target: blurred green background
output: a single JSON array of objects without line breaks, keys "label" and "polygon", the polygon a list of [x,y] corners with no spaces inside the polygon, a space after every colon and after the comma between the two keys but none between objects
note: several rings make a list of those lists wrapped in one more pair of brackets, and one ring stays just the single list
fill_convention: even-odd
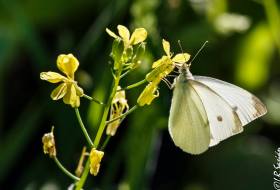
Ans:
[{"label": "blurred green background", "polygon": [[[73,182],[59,170],[53,161],[42,153],[41,136],[54,125],[59,160],[71,171],[75,170],[82,148],[86,143],[76,120],[74,110],[60,101],[54,102],[48,97],[55,86],[39,80],[39,73],[48,70],[57,71],[55,63],[57,56],[62,53],[72,53],[80,60],[80,68],[76,78],[88,94],[104,100],[111,81],[109,53],[111,49],[112,39],[105,32],[106,26],[115,32],[117,24],[123,24],[132,29],[136,27],[144,27],[149,31],[147,50],[143,63],[139,69],[128,76],[122,84],[124,86],[142,80],[151,67],[152,61],[161,57],[163,53],[160,39],[165,38],[171,42],[172,51],[181,52],[176,40],[180,40],[184,50],[194,55],[204,42],[208,40],[208,45],[192,64],[192,73],[218,78],[238,85],[252,92],[265,102],[269,110],[266,116],[248,125],[243,133],[228,139],[199,156],[192,156],[175,147],[166,129],[172,93],[163,83],[160,87],[160,97],[150,106],[141,108],[128,117],[111,140],[107,148],[98,177],[89,177],[85,189],[101,189],[140,190],[144,189],[213,190],[256,190],[273,189],[273,164],[276,163],[275,152],[280,143],[280,2],[275,0],[236,1],[216,0],[105,0],[101,1],[85,0],[81,1],[67,0],[58,0],[40,1],[34,0],[16,1],[0,0],[0,185],[0,189],[52,190],[67,189]],[[93,137],[98,122],[99,106],[82,99],[81,110],[82,116]],[[133,105],[144,86],[127,92],[129,104]]]}]

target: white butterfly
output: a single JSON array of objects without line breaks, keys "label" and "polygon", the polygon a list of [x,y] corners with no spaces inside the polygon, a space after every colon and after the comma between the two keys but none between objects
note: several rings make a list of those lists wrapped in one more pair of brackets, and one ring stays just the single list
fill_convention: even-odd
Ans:
[{"label": "white butterfly", "polygon": [[243,131],[243,126],[257,118],[265,114],[267,110],[265,106],[257,97],[245,90],[232,84],[213,78],[202,76],[193,76],[189,70],[189,65],[185,64],[180,69],[180,75],[175,79],[173,95],[169,119],[169,132],[176,146],[180,147],[182,150],[191,154],[200,154],[207,150],[208,148],[217,144],[221,141],[231,136],[239,133]]}]

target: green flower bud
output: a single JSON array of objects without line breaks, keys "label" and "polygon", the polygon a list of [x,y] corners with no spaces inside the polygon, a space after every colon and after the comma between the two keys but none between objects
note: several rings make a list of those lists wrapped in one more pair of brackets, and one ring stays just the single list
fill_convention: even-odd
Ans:
[{"label": "green flower bud", "polygon": [[132,58],[133,52],[133,48],[134,47],[130,46],[126,48],[128,49],[125,50],[125,52],[123,56],[123,60],[125,63],[129,62]]},{"label": "green flower bud", "polygon": [[120,66],[121,62],[121,58],[123,54],[124,49],[124,45],[121,39],[117,38],[116,38],[113,43],[112,47],[112,51],[111,55],[114,61],[114,70],[118,70]]},{"label": "green flower bud", "polygon": [[141,43],[140,43],[136,51],[134,59],[136,61],[140,60],[140,59],[144,54],[146,45],[147,44],[143,42]]},{"label": "green flower bud", "polygon": [[145,50],[145,45],[147,45],[143,42],[139,44],[137,48],[136,53],[134,54],[131,66],[131,69],[133,69],[137,67],[141,64],[141,59],[144,54]]}]

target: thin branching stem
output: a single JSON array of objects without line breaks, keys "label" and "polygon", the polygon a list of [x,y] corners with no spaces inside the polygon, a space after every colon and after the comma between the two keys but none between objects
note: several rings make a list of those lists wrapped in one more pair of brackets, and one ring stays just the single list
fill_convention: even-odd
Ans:
[{"label": "thin branching stem", "polygon": [[85,182],[87,178],[90,168],[90,159],[88,158],[85,166],[84,171],[80,179],[76,184],[76,186],[75,190],[81,190],[84,185]]},{"label": "thin branching stem", "polygon": [[88,143],[91,147],[94,147],[94,145],[84,125],[80,115],[79,110],[78,108],[75,108],[75,112],[79,123],[82,130],[84,134],[84,136],[85,136]]},{"label": "thin branching stem", "polygon": [[[106,126],[106,122],[110,108],[112,101],[117,91],[117,88],[119,84],[120,78],[122,72],[122,68],[121,68],[115,73],[117,74],[113,73],[114,79],[112,87],[111,93],[104,108],[103,113],[99,127],[95,138],[93,143],[93,147],[98,148],[100,141]],[[88,157],[84,171],[81,177],[81,180],[76,183],[76,189],[74,190],[81,190],[87,178],[90,168],[90,160]]]},{"label": "thin branching stem", "polygon": [[145,79],[142,80],[138,82],[123,88],[117,91],[119,91],[128,90],[139,86],[147,82],[149,82]]},{"label": "thin branching stem", "polygon": [[95,102],[99,104],[104,105],[104,103],[100,101],[93,97],[89,96],[85,94],[84,94],[81,96],[91,101]]},{"label": "thin branching stem", "polygon": [[134,106],[126,112],[123,114],[113,119],[106,122],[106,125],[108,125],[108,124],[113,122],[117,120],[125,117],[134,111],[138,108],[138,105],[136,105]]},{"label": "thin branching stem", "polygon": [[79,178],[67,170],[60,162],[57,157],[55,157],[53,158],[55,162],[58,166],[65,174],[71,178],[76,181],[79,181],[81,179]]},{"label": "thin branching stem", "polygon": [[102,145],[100,149],[101,151],[105,151],[104,150],[106,147],[111,137],[110,135],[107,135],[105,140]]}]

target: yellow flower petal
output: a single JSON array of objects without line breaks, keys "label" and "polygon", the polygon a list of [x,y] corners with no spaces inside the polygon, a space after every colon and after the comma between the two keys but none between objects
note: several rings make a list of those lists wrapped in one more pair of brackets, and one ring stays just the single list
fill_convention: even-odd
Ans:
[{"label": "yellow flower petal", "polygon": [[153,63],[152,66],[152,68],[155,68],[159,66],[164,63],[167,59],[170,59],[166,56],[161,56],[163,57]]},{"label": "yellow flower petal", "polygon": [[145,88],[138,98],[137,100],[137,104],[138,102],[139,106],[150,105],[153,100],[157,97],[159,96],[159,91],[158,93],[157,87],[160,81],[161,80],[156,80],[154,81],[149,83]]},{"label": "yellow flower petal", "polygon": [[62,99],[60,98],[64,97],[67,92],[67,84],[65,83],[63,83],[61,84],[52,91],[51,96],[52,99],[55,100]]},{"label": "yellow flower petal", "polygon": [[52,72],[48,71],[50,72],[41,72],[40,74],[40,78],[41,80],[45,80],[52,83],[56,83],[61,82],[66,80],[66,77],[65,77],[60,74],[55,72]]},{"label": "yellow flower petal", "polygon": [[104,155],[104,152],[103,151],[99,151],[94,148],[93,147],[90,153],[89,160],[90,158],[90,173],[95,176],[98,174],[100,167],[100,163]]},{"label": "yellow flower petal", "polygon": [[190,58],[190,54],[186,53],[181,53],[176,55],[172,58],[172,60],[173,62],[178,63],[186,63]]},{"label": "yellow flower petal", "polygon": [[77,96],[75,102],[72,104],[71,105],[73,108],[81,106],[80,105],[80,98],[81,97]]},{"label": "yellow flower petal", "polygon": [[130,44],[133,45],[137,44],[144,41],[147,37],[147,31],[143,28],[137,28],[132,34],[130,41]]},{"label": "yellow flower petal", "polygon": [[76,84],[75,82],[74,84],[74,88],[75,86],[77,96],[81,96],[80,97],[84,94],[83,89]]},{"label": "yellow flower petal", "polygon": [[63,98],[63,100],[65,104],[69,104],[73,107],[79,107],[79,102],[80,104],[79,97],[78,95],[77,97],[76,90],[76,89],[74,85],[72,84],[68,84],[67,87],[67,92]]},{"label": "yellow flower petal", "polygon": [[117,26],[118,32],[119,34],[122,39],[123,39],[125,46],[128,46],[129,44],[130,33],[128,29],[124,26],[123,25],[119,25]]},{"label": "yellow flower petal", "polygon": [[163,48],[167,56],[170,57],[170,43],[164,39],[162,41]]},{"label": "yellow flower petal", "polygon": [[115,135],[118,128],[120,124],[120,120],[121,119],[117,120],[109,124],[108,125],[106,129],[106,135],[113,136]]},{"label": "yellow flower petal", "polygon": [[108,34],[109,35],[114,38],[119,38],[116,34],[107,28],[106,27],[106,31]]},{"label": "yellow flower petal", "polygon": [[159,65],[146,75],[146,77],[145,77],[147,81],[151,82],[157,80],[161,80],[165,77],[171,72],[172,72],[175,67],[175,63],[174,65],[173,63],[170,59],[166,59],[162,61],[160,65]]},{"label": "yellow flower petal", "polygon": [[[125,102],[126,102],[126,98],[125,91],[123,90],[119,91],[117,91],[112,101],[112,103]],[[117,90],[120,90],[121,88],[121,86],[119,86],[118,85]]]},{"label": "yellow flower petal", "polygon": [[69,77],[74,80],[74,74],[77,69],[79,65],[79,63],[77,59],[71,54],[65,55],[66,54],[62,54],[58,56],[57,61],[57,67],[64,73]]}]

